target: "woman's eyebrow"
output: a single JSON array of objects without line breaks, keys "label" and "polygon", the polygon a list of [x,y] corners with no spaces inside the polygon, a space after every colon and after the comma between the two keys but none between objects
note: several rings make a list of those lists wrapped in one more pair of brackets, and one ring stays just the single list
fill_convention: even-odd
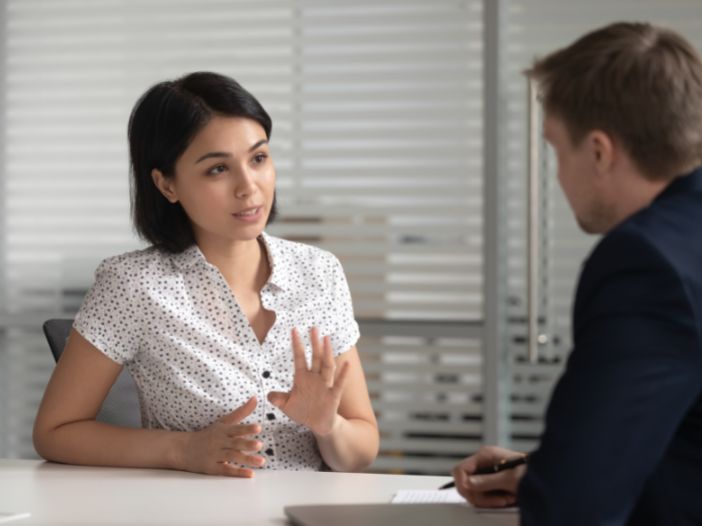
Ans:
[{"label": "woman's eyebrow", "polygon": [[268,140],[266,139],[261,139],[252,146],[250,147],[248,151],[251,152],[264,144],[268,143]]},{"label": "woman's eyebrow", "polygon": [[228,152],[220,152],[214,151],[216,152],[210,152],[202,156],[196,160],[194,164],[197,164],[204,160],[211,158],[228,158],[232,157],[232,154]]},{"label": "woman's eyebrow", "polygon": [[[228,152],[218,151],[206,153],[196,160],[194,164],[197,164],[207,159],[212,158],[231,158],[232,154]],[[261,139],[251,146],[248,151],[251,152],[259,147],[264,144],[268,143],[268,139]]]}]

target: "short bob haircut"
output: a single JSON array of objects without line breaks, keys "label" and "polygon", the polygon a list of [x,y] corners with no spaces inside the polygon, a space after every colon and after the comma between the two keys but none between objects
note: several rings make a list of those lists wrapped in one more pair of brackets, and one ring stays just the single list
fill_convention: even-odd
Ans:
[{"label": "short bob haircut", "polygon": [[[170,203],[161,193],[153,181],[151,174],[153,169],[158,169],[166,177],[174,177],[176,162],[200,130],[215,116],[247,117],[261,125],[270,140],[273,121],[256,98],[234,80],[223,75],[209,72],[195,72],[175,80],[158,83],[149,89],[137,102],[129,118],[128,133],[132,179],[131,190],[132,215],[135,229],[140,236],[159,249],[172,253],[179,253],[196,243],[191,223],[180,203]],[[268,220],[269,224],[276,216],[275,197]]]}]

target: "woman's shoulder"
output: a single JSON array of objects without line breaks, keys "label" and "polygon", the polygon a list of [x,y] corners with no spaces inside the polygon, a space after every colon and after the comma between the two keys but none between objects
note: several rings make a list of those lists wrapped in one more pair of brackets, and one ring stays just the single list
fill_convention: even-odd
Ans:
[{"label": "woman's shoulder", "polygon": [[292,241],[265,234],[264,238],[269,254],[273,269],[271,280],[274,284],[284,287],[288,286],[304,290],[321,287],[333,289],[345,279],[343,268],[336,256],[327,250],[301,242]]},{"label": "woman's shoulder", "polygon": [[108,257],[101,262],[96,270],[96,274],[105,273],[113,273],[124,277],[141,275],[145,273],[167,273],[172,267],[172,261],[174,256],[162,251],[155,247],[151,246],[143,249],[134,250]]}]

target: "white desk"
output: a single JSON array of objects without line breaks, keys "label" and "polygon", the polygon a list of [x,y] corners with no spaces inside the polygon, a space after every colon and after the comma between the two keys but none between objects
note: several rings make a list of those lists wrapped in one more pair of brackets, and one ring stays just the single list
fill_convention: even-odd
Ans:
[{"label": "white desk", "polygon": [[[283,507],[287,505],[315,503],[334,503],[389,502],[397,489],[435,489],[449,478],[443,477],[311,472],[258,471],[254,479],[241,479],[200,475],[174,471],[158,470],[69,466],[38,461],[5,459],[0,461],[0,511],[31,512],[31,517],[10,522],[10,526],[51,525],[178,525],[247,525],[286,524]],[[516,514],[489,516],[496,524],[515,525],[519,522]]]}]

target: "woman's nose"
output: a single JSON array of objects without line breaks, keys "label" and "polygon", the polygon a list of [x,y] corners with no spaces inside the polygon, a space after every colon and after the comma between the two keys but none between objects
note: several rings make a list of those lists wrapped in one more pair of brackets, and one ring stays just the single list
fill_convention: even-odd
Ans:
[{"label": "woman's nose", "polygon": [[236,198],[245,198],[251,195],[255,192],[255,184],[252,176],[245,167],[243,168],[235,174],[234,189]]}]

